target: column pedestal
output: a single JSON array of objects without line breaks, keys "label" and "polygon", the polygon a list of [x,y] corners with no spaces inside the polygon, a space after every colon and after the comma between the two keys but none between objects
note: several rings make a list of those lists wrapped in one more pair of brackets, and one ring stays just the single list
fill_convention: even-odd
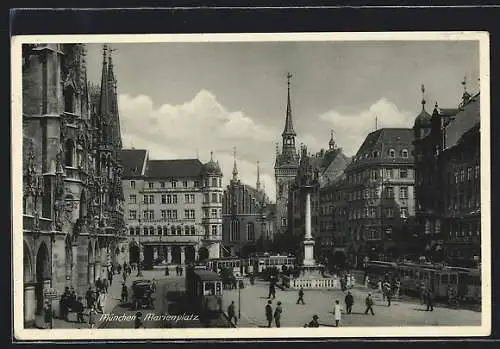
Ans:
[{"label": "column pedestal", "polygon": [[31,284],[27,284],[29,285],[24,285],[24,323],[26,324],[30,324],[34,323],[35,319],[36,304],[35,291],[35,286]]},{"label": "column pedestal", "polygon": [[185,264],[185,247],[180,247],[180,264],[183,265]]}]

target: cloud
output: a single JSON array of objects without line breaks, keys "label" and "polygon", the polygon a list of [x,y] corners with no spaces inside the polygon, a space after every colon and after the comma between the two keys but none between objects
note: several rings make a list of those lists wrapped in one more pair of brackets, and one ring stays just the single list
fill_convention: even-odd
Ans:
[{"label": "cloud", "polygon": [[261,161],[261,182],[265,183],[266,191],[272,199],[275,195],[273,166],[275,153],[274,142],[280,138],[280,132],[265,127],[255,122],[252,118],[241,111],[229,111],[217,101],[216,97],[210,92],[206,90],[201,90],[191,100],[179,105],[164,104],[155,108],[152,98],[145,95],[132,96],[125,94],[119,95],[119,108],[121,123],[122,139],[124,148],[131,147],[149,149],[152,158],[160,159],[181,158],[196,158],[198,152],[201,162],[209,161],[210,150],[214,150],[214,158],[220,162],[223,169],[225,182],[230,181],[233,165],[233,147],[237,147],[238,167],[240,178],[247,184],[255,186],[256,180],[256,162]]},{"label": "cloud", "polygon": [[415,115],[407,111],[399,109],[395,104],[385,98],[381,98],[367,109],[363,110],[356,114],[343,114],[333,110],[321,114],[318,118],[323,121],[327,122],[334,131],[334,138],[337,144],[342,147],[346,155],[351,156],[355,154],[368,134],[375,130],[375,119],[377,116],[377,124],[378,128],[384,128],[388,127],[393,128],[408,128],[413,126]]}]

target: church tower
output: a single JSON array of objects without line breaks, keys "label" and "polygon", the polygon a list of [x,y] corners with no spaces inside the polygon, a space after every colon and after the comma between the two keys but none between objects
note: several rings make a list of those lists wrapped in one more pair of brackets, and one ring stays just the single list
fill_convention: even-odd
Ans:
[{"label": "church tower", "polygon": [[288,88],[285,126],[282,135],[282,148],[281,153],[277,144],[276,148],[275,175],[276,187],[276,217],[277,221],[276,224],[278,232],[286,232],[288,225],[287,219],[288,215],[287,209],[288,205],[289,185],[296,177],[298,166],[298,157],[295,146],[295,139],[296,135],[293,126],[290,91],[290,80],[293,74],[287,73],[287,82]]}]

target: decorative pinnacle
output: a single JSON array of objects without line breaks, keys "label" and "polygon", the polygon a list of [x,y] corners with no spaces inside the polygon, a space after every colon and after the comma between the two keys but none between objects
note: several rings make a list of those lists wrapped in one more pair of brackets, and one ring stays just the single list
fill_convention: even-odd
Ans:
[{"label": "decorative pinnacle", "polygon": [[422,102],[421,100],[422,106],[423,110],[425,107],[426,102],[425,99],[425,87],[423,83],[421,86],[422,98]]},{"label": "decorative pinnacle", "polygon": [[290,80],[293,76],[293,74],[289,73],[287,73],[286,78],[287,76],[287,81],[288,89],[290,89]]},{"label": "decorative pinnacle", "polygon": [[103,62],[106,62],[108,47],[107,43],[106,45],[105,43],[103,46]]},{"label": "decorative pinnacle", "polygon": [[460,83],[462,84],[464,89],[464,93],[468,92],[467,91],[467,79],[465,75],[464,78],[462,82]]},{"label": "decorative pinnacle", "polygon": [[213,160],[213,150],[211,150],[210,153],[210,158],[212,162]]}]

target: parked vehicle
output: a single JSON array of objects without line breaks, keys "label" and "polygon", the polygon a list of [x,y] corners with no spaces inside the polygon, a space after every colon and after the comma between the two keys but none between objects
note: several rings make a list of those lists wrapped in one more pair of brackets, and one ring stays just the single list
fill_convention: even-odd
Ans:
[{"label": "parked vehicle", "polygon": [[132,293],[133,291],[132,300],[135,309],[141,309],[145,308],[150,309],[154,309],[154,302],[153,295],[154,293],[151,280],[135,280],[132,285]]}]

